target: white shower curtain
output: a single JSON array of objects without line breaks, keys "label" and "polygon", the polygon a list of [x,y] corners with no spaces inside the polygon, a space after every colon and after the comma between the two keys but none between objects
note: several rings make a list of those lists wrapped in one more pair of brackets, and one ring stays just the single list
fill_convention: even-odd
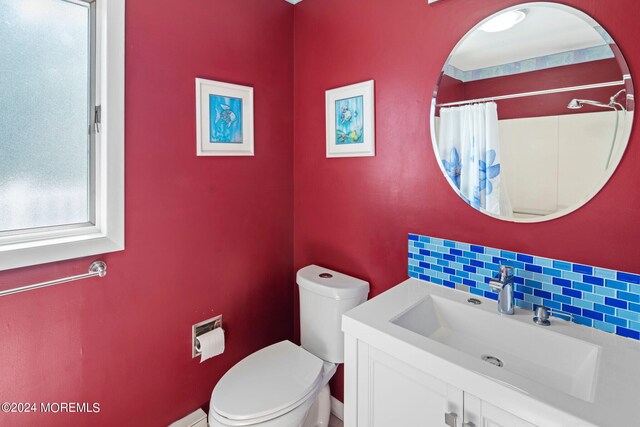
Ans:
[{"label": "white shower curtain", "polygon": [[503,216],[514,216],[508,196],[504,177],[501,173],[497,107],[496,102],[489,102],[464,106],[440,109],[440,127],[438,143],[440,158],[444,168],[451,179],[472,207],[480,208],[492,214]]}]

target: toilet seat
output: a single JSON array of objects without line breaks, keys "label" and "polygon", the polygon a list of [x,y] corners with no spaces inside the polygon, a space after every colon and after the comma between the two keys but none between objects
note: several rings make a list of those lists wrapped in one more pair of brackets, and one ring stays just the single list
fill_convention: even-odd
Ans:
[{"label": "toilet seat", "polygon": [[293,411],[318,390],[323,378],[323,361],[309,352],[289,341],[282,341],[251,354],[230,369],[217,384],[213,391],[211,401],[211,414],[218,420],[226,425],[235,426],[251,425],[267,421]]},{"label": "toilet seat", "polygon": [[227,419],[217,414],[215,410],[210,410],[209,417],[209,427],[246,427],[259,425],[261,427],[298,427],[306,415],[309,409],[315,401],[315,389],[305,397],[290,407],[272,414],[264,416],[259,418],[246,420],[233,420]]}]

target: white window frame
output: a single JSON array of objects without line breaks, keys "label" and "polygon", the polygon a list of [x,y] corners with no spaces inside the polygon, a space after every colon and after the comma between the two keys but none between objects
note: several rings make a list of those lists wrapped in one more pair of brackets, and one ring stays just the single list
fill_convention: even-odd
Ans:
[{"label": "white window frame", "polygon": [[54,227],[40,231],[28,230],[23,233],[13,233],[0,237],[0,271],[10,269],[124,250],[124,116],[125,0],[95,0],[95,105],[100,105],[100,131],[95,134],[93,163],[95,182],[95,225]]}]

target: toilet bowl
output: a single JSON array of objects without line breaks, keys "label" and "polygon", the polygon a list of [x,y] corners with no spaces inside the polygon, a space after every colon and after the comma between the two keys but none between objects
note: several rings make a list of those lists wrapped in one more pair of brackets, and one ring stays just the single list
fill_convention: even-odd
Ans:
[{"label": "toilet bowl", "polygon": [[302,345],[298,346],[289,341],[282,341],[262,349],[246,357],[230,369],[219,381],[212,392],[208,419],[210,427],[230,427],[245,426],[268,427],[327,427],[330,414],[330,392],[328,383],[344,357],[344,338],[341,329],[341,318],[344,313],[365,301],[369,290],[367,282],[311,264],[297,272],[297,281],[300,292],[300,332]]}]

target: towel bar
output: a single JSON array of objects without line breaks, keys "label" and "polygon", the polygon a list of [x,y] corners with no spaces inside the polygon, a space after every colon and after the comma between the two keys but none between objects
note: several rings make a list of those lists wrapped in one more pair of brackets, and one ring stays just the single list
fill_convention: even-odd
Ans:
[{"label": "towel bar", "polygon": [[102,277],[106,276],[107,272],[107,266],[105,262],[101,261],[95,261],[89,266],[88,273],[68,277],[21,287],[10,289],[0,291],[0,297],[36,289],[52,286],[73,281],[97,276]]}]

